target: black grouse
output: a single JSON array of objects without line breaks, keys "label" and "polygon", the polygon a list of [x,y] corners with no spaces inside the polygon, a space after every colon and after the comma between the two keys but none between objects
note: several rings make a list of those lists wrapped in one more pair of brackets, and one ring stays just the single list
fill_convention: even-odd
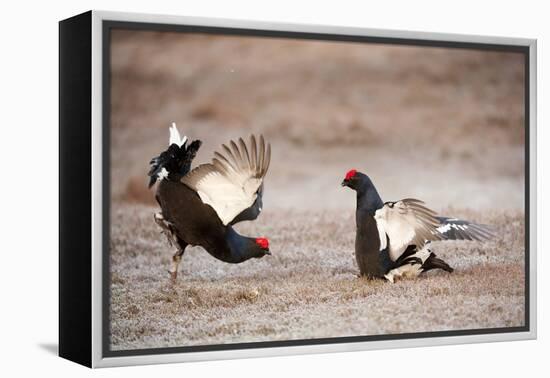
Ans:
[{"label": "black grouse", "polygon": [[489,226],[447,217],[439,217],[419,200],[409,198],[394,202],[383,202],[370,178],[366,175],[353,169],[347,172],[342,184],[356,191],[357,195],[355,256],[361,274],[370,278],[385,278],[392,282],[399,277],[414,277],[429,270],[438,268],[452,273],[452,268],[426,247],[429,242],[441,240],[467,240],[484,241],[494,236]]},{"label": "black grouse", "polygon": [[263,181],[269,167],[271,151],[270,145],[265,143],[263,136],[259,136],[259,144],[255,136],[251,136],[248,147],[241,137],[237,142],[230,141],[229,146],[222,145],[223,153],[215,152],[211,163],[201,165],[190,171],[191,163],[201,145],[201,141],[194,141],[187,147],[187,137],[181,138],[174,124],[170,130],[170,141],[168,149],[151,161],[150,186],[159,181],[156,192],[156,199],[162,209],[161,213],[155,214],[154,219],[166,235],[171,245],[178,249],[173,256],[170,272],[172,278],[176,280],[179,263],[187,245],[197,245],[202,247],[213,257],[228,263],[240,263],[252,258],[259,258],[270,254],[268,239],[261,237],[246,237],[239,234],[231,226],[237,222],[256,219],[262,209]]}]

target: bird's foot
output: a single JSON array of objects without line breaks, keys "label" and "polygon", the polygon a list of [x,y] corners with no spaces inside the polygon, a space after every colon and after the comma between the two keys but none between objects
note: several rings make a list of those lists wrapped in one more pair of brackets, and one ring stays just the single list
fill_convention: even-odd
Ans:
[{"label": "bird's foot", "polygon": [[173,255],[172,260],[172,264],[170,269],[169,272],[171,276],[172,281],[175,282],[177,278],[177,274],[180,261],[181,262],[183,251],[179,250]]},{"label": "bird's foot", "polygon": [[392,270],[383,276],[390,282],[393,283],[395,283],[398,279],[402,278],[402,272],[401,272],[397,269],[393,269],[395,270]]}]

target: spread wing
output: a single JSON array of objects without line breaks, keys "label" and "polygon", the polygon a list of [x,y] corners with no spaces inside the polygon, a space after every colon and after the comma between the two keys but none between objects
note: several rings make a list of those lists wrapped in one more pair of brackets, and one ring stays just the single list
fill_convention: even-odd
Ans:
[{"label": "spread wing", "polygon": [[409,245],[416,245],[419,251],[428,241],[443,240],[443,236],[437,232],[437,227],[441,226],[440,222],[432,210],[424,206],[424,202],[414,199],[410,198],[395,202],[387,202],[381,209],[377,210],[375,214],[381,244],[380,251],[389,246],[390,258],[395,262]]},{"label": "spread wing", "polygon": [[[270,163],[271,149],[270,144],[266,144],[262,135],[257,144],[256,137],[252,134],[248,147],[241,137],[237,142],[231,140],[229,145],[222,145],[223,152],[215,152],[215,156],[210,164],[201,165],[182,178],[182,182],[197,192],[203,202],[211,206],[215,211],[224,225],[230,224],[237,216],[255,205],[258,195],[261,201],[262,184]],[[249,216],[244,218],[250,220]]]},{"label": "spread wing", "polygon": [[258,188],[256,199],[252,206],[244,210],[233,219],[230,223],[232,225],[244,221],[250,221],[254,220],[258,217],[262,210],[263,206],[263,184]]},{"label": "spread wing", "polygon": [[494,228],[488,225],[476,223],[455,218],[443,217],[437,217],[440,223],[436,231],[445,240],[461,240],[484,241],[495,237],[495,233]]}]

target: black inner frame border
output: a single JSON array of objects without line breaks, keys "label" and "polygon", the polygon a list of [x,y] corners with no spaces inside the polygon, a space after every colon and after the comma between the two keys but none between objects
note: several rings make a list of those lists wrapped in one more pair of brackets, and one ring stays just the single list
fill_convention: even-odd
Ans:
[{"label": "black inner frame border", "polygon": [[[311,32],[281,31],[223,27],[121,21],[113,20],[102,20],[102,130],[103,134],[102,153],[103,196],[102,229],[103,233],[102,248],[102,357],[115,357],[232,350],[351,343],[361,342],[458,336],[526,332],[530,331],[530,206],[530,93],[530,50],[529,46],[472,42],[462,42],[407,38],[362,36]],[[524,326],[495,328],[455,330],[397,334],[373,335],[272,341],[152,348],[113,351],[110,347],[110,209],[111,202],[110,181],[110,151],[111,79],[110,61],[111,57],[111,33],[113,29],[144,31],[156,31],[209,34],[231,36],[278,38],[375,44],[399,45],[421,47],[433,47],[521,53],[524,57],[524,119],[525,141],[525,251],[524,271],[525,283],[524,292],[525,313]]]}]

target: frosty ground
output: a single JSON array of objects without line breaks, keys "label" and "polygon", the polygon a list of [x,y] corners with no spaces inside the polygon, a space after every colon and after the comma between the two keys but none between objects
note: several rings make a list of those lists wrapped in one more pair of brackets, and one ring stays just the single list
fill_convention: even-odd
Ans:
[{"label": "frosty ground", "polygon": [[522,215],[511,212],[492,212],[482,215],[454,210],[453,214],[465,216],[496,225],[500,236],[490,243],[458,242],[433,243],[431,249],[457,269],[451,274],[441,271],[431,272],[416,280],[403,280],[395,284],[358,278],[353,251],[354,230],[352,214],[329,211],[319,213],[266,210],[259,222],[241,225],[238,230],[251,235],[270,234],[273,255],[236,265],[227,264],[214,259],[199,247],[188,248],[184,256],[177,283],[170,282],[168,271],[171,249],[152,219],[155,208],[147,206],[119,206],[113,211],[111,311],[112,346],[114,350],[123,349],[347,336],[519,326],[524,324],[524,294],[523,233],[516,232],[523,224]]}]

